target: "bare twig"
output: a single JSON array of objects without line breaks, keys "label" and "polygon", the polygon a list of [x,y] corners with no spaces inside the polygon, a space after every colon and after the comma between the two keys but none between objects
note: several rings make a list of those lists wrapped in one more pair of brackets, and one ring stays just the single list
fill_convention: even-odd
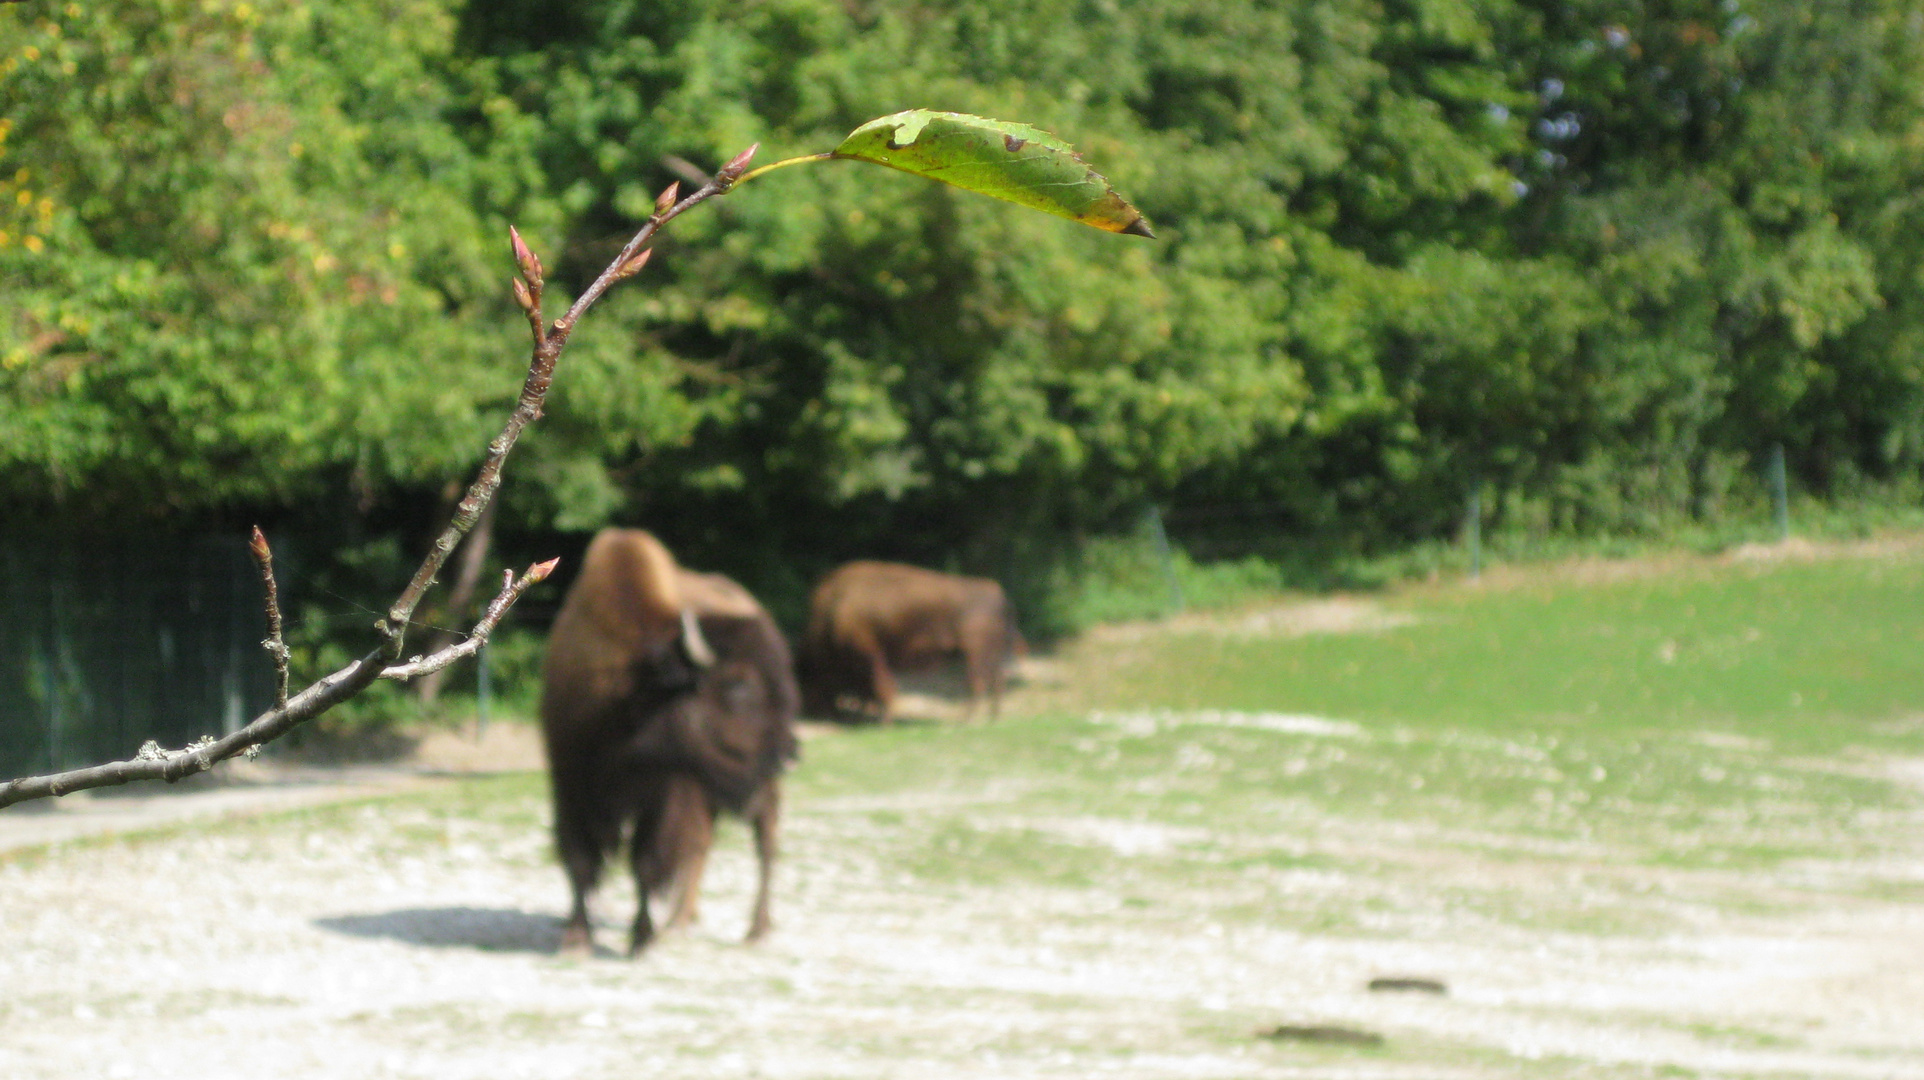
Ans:
[{"label": "bare twig", "polygon": [[175,781],[207,770],[216,763],[278,738],[300,724],[359,694],[381,674],[383,652],[377,650],[324,677],[291,698],[285,706],[275,707],[226,737],[173,753],[152,748],[136,758],[50,775],[17,779],[0,784],[0,807],[23,801],[67,794],[78,790],[118,785],[141,780]]},{"label": "bare twig", "polygon": [[[499,505],[499,501],[491,501],[474,528],[468,535],[460,552],[454,583],[448,595],[445,608],[451,620],[465,618],[481,576],[491,545],[492,527]],[[431,705],[436,701],[447,673],[446,669],[429,674],[413,686],[422,703]],[[457,640],[457,634],[451,630],[438,630],[432,637],[426,651],[431,654],[441,651]]]},{"label": "bare twig", "polygon": [[532,566],[520,578],[506,570],[503,587],[466,640],[426,657],[418,657],[403,665],[381,667],[381,651],[375,651],[316,683],[234,733],[219,740],[205,739],[180,751],[166,751],[150,741],[135,758],[54,775],[19,779],[0,784],[0,807],[32,799],[66,794],[78,790],[156,779],[172,782],[207,770],[219,762],[252,751],[363,691],[376,678],[405,679],[440,669],[477,652],[516,600],[530,587],[550,575],[560,560],[553,559]]},{"label": "bare twig", "polygon": [[[616,283],[640,269],[642,249],[667,222],[706,200],[728,193],[758,146],[751,146],[693,193],[652,216],[589,287],[547,331],[539,334],[526,380],[516,406],[501,434],[490,444],[488,456],[457,509],[452,521],[437,539],[410,583],[377,626],[386,638],[390,658],[400,657],[403,635],[413,613],[450,553],[475,523],[499,486],[502,465],[524,428],[539,418],[553,375],[554,365],[579,319]],[[539,284],[529,281],[531,291]]]},{"label": "bare twig", "polygon": [[290,652],[283,639],[282,618],[278,603],[278,591],[272,563],[272,553],[262,532],[256,525],[252,531],[249,548],[259,567],[263,579],[265,608],[268,624],[269,636],[261,643],[274,663],[276,675],[276,707],[283,707],[287,704],[289,675],[288,670]]},{"label": "bare twig", "polygon": [[662,166],[696,188],[709,182],[709,175],[688,160],[673,154],[664,154],[660,160]]},{"label": "bare twig", "polygon": [[380,673],[381,679],[406,680],[444,669],[453,663],[472,655],[484,646],[500,619],[527,588],[545,579],[559,563],[557,558],[533,566],[517,580],[512,570],[504,571],[503,588],[464,640],[423,657],[416,657],[404,664],[389,666]]},{"label": "bare twig", "polygon": [[514,292],[534,328],[535,346],[521,393],[502,431],[489,443],[488,454],[449,524],[437,538],[412,578],[377,627],[385,639],[379,649],[318,680],[238,730],[218,740],[207,739],[180,751],[166,751],[151,742],[133,759],[0,783],[0,806],[77,791],[150,779],[173,781],[207,770],[220,761],[254,750],[357,695],[380,677],[405,678],[431,671],[475,652],[522,591],[551,572],[554,561],[535,565],[519,580],[510,579],[467,641],[404,664],[392,663],[401,656],[405,632],[414,612],[453,549],[472,528],[498,491],[503,464],[523,431],[541,415],[557,361],[576,323],[613,285],[637,272],[647,261],[646,245],[666,223],[704,201],[727,193],[741,177],[757,147],[751,146],[679,202],[666,192],[653,215],[559,320],[543,332],[539,300],[543,285],[541,265],[515,232],[510,236],[521,277]]}]

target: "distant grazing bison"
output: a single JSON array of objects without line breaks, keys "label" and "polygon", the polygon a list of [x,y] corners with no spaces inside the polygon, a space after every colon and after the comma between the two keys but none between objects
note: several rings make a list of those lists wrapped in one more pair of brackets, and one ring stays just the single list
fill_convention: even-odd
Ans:
[{"label": "distant grazing bison", "polygon": [[844,697],[854,697],[863,708],[877,709],[881,723],[891,723],[897,688],[893,671],[923,667],[958,654],[963,661],[970,688],[970,714],[986,694],[992,719],[997,714],[1007,661],[1024,647],[1002,587],[992,580],[951,575],[895,563],[860,561],[846,564],[826,577],[812,593],[810,618],[799,656],[805,706],[812,715],[833,715]]},{"label": "distant grazing bison", "polygon": [[743,815],[753,827],[760,873],[749,940],[767,932],[779,802],[779,775],[798,750],[792,725],[800,703],[788,645],[768,615],[749,593],[727,577],[682,570],[655,536],[640,530],[605,530],[594,538],[556,620],[548,645],[541,712],[553,790],[557,847],[573,890],[573,905],[562,943],[565,952],[588,952],[593,945],[587,905],[606,857],[620,846],[625,828],[640,901],[629,942],[632,956],[654,936],[648,897],[674,889],[670,928],[695,919],[700,879],[719,810]]}]

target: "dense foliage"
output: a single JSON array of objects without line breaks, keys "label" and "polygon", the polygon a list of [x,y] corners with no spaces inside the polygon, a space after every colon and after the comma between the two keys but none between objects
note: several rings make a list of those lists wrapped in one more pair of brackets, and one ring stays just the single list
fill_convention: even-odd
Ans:
[{"label": "dense foliage", "polygon": [[1037,123],[1070,139],[1149,215],[1160,239],[1118,238],[881,170],[834,164],[782,171],[679,223],[646,275],[586,324],[508,490],[508,529],[524,534],[636,521],[790,599],[821,566],[856,553],[1032,571],[1062,554],[1061,535],[1136,520],[1141,506],[1265,508],[1264,535],[1354,545],[1446,534],[1474,487],[1502,521],[1543,531],[1654,530],[1748,496],[1760,456],[1780,442],[1810,490],[1912,484],[1924,462],[1924,289],[1914,191],[1924,176],[1924,2],[1749,0],[1075,0],[462,3],[457,0],[37,2],[0,7],[0,499],[76,518],[416,520],[468,466],[518,376],[521,333],[506,294],[505,221],[532,238],[562,291],[601,265],[686,161],[708,170],[753,140],[768,159],[828,149],[866,119],[921,105]]}]

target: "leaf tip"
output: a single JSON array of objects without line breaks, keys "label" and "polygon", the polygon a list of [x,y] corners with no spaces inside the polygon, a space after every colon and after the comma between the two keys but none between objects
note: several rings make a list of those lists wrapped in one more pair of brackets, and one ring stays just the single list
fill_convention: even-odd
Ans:
[{"label": "leaf tip", "polygon": [[1155,235],[1148,224],[1145,218],[1139,216],[1119,231],[1123,234],[1139,236],[1154,239]]}]

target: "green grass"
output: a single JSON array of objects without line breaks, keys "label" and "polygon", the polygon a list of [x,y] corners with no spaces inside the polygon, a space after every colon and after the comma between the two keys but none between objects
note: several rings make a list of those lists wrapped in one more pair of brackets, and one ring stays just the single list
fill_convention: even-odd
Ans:
[{"label": "green grass", "polygon": [[[1885,841],[1877,822],[1910,811],[1918,796],[1877,774],[1871,756],[1924,752],[1924,621],[1924,551],[1874,557],[1745,565],[1692,559],[1615,577],[1549,570],[1520,584],[1434,586],[1381,597],[1384,607],[1415,621],[1381,632],[1257,638],[1200,630],[1068,654],[1073,690],[1047,714],[990,727],[871,730],[813,743],[795,788],[804,800],[899,793],[904,803],[863,810],[886,853],[928,883],[1078,887],[1103,881],[1134,897],[1160,897],[1176,881],[1231,916],[1290,921],[1309,931],[1361,932],[1371,913],[1308,900],[1275,914],[1261,884],[1325,869],[1396,882],[1419,869],[1378,865],[1317,836],[1338,823],[1416,823],[1435,847],[1478,862],[1583,866],[1601,859],[1647,868],[1741,873],[1874,855]],[[1493,922],[1597,932],[1653,931],[1667,919],[1647,905],[1617,903],[1620,884],[1603,875],[1560,904],[1477,884],[1438,887],[1453,907]],[[1121,850],[1057,826],[1090,819],[1138,824],[1166,835],[1138,850]],[[1702,884],[1699,899],[1752,912],[1798,901],[1731,885]],[[1263,713],[1329,717],[1355,725],[1347,735],[1262,728]]]},{"label": "green grass", "polygon": [[[1151,733],[1096,719],[1057,717],[967,731],[921,728],[817,740],[794,782],[795,800],[817,814],[844,797],[857,803],[868,851],[931,885],[1104,888],[1123,898],[1124,918],[1181,924],[1199,903],[1224,918],[1290,925],[1309,933],[1371,933],[1372,916],[1409,911],[1409,888],[1466,916],[1493,923],[1593,933],[1656,932],[1670,916],[1620,901],[1623,882],[1595,865],[1740,872],[1876,854],[1885,837],[1864,826],[1867,814],[1899,812],[1912,798],[1889,783],[1765,760],[1686,740],[1640,743],[1611,752],[1584,740],[1499,739],[1448,731],[1434,736],[1408,731],[1343,739],[1166,722]],[[1516,867],[1568,880],[1555,901],[1478,880],[1429,880],[1430,868],[1353,848],[1342,837],[1401,823],[1421,829],[1421,847],[1465,865]],[[1789,901],[1754,894],[1736,879],[1702,885],[1698,898],[1730,908],[1762,912]],[[1331,875],[1365,885],[1362,907],[1353,888],[1277,902],[1277,885]],[[878,815],[867,802],[885,792],[901,798],[901,807]]]},{"label": "green grass", "polygon": [[1834,752],[1848,746],[1917,747],[1924,702],[1924,554],[1899,557],[1745,566],[1702,564],[1670,575],[1590,584],[1546,574],[1542,585],[1505,589],[1452,588],[1413,592],[1388,600],[1391,609],[1414,616],[1416,623],[1379,633],[1258,639],[1196,633],[1161,642],[1154,656],[1115,670],[1088,692],[1092,707],[1275,710],[1419,727],[1485,731],[1672,732],[1684,728],[1731,732],[1813,752]]}]

